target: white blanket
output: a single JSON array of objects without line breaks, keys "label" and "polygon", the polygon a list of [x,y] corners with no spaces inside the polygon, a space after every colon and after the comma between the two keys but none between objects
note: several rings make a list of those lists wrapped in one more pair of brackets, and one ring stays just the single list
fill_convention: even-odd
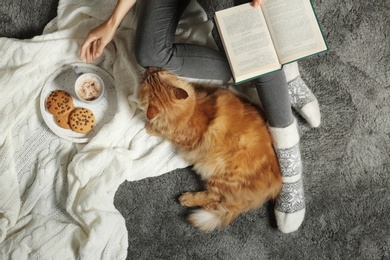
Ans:
[{"label": "white blanket", "polygon": [[[128,238],[124,219],[115,208],[113,202],[115,193],[119,185],[126,180],[131,181],[159,175],[188,165],[176,155],[170,144],[161,139],[149,136],[144,129],[144,115],[137,107],[135,92],[142,69],[136,63],[132,51],[137,18],[137,6],[130,12],[119,29],[113,42],[107,46],[103,55],[94,63],[114,76],[117,94],[118,110],[114,118],[87,144],[77,144],[58,138],[44,123],[39,106],[40,92],[46,79],[62,65],[78,62],[79,48],[89,30],[102,22],[112,11],[117,1],[59,0],[58,16],[46,26],[43,35],[27,40],[0,38],[0,224],[0,259],[125,259],[127,254]],[[212,44],[210,33],[212,25],[199,5],[194,0],[187,9],[177,32],[177,40],[196,42],[200,44]]]}]

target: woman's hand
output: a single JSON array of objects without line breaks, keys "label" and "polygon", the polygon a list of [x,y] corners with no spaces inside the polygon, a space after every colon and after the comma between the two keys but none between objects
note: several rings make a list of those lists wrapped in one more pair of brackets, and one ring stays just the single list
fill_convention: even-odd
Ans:
[{"label": "woman's hand", "polygon": [[255,7],[259,7],[262,1],[263,0],[252,0],[252,6]]},{"label": "woman's hand", "polygon": [[86,59],[86,63],[89,63],[97,58],[102,54],[105,47],[114,38],[116,31],[119,27],[125,16],[136,2],[136,0],[118,0],[117,4],[113,12],[109,18],[105,22],[91,30],[87,36],[81,48],[80,55],[80,60]]},{"label": "woman's hand", "polygon": [[81,47],[80,56],[80,60],[84,60],[85,57],[88,65],[91,61],[95,60],[102,54],[105,47],[114,37],[117,27],[108,20],[103,23],[97,27],[96,27],[90,31]]}]

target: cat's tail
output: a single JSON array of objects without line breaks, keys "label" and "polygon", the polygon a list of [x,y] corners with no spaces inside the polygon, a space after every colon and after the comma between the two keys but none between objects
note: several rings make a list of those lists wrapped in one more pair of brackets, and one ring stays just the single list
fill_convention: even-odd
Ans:
[{"label": "cat's tail", "polygon": [[232,222],[242,211],[228,211],[223,207],[219,204],[215,209],[205,208],[205,207],[195,210],[188,218],[188,220],[192,225],[205,232],[210,232],[216,230],[214,229],[219,229],[226,226]]},{"label": "cat's tail", "polygon": [[223,201],[215,202],[206,205],[201,208],[195,210],[189,215],[188,220],[192,225],[203,231],[208,232],[214,231],[216,229],[220,229],[227,226],[241,214],[250,210],[258,208],[270,199],[273,199],[277,197],[280,191],[282,183],[279,181],[273,183],[272,187],[268,189],[268,192],[254,193],[252,197],[247,194],[251,199],[245,198],[241,200],[237,200],[237,197],[230,200],[225,197]]}]

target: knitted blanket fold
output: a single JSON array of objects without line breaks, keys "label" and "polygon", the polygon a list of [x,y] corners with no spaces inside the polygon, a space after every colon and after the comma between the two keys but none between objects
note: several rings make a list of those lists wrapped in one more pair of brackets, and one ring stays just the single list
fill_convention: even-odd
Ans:
[{"label": "knitted blanket fold", "polygon": [[[111,121],[105,125],[88,144],[76,144],[59,138],[45,125],[39,106],[40,92],[47,78],[55,71],[64,65],[78,62],[80,46],[90,29],[98,25],[111,14],[117,1],[60,0],[57,17],[46,26],[43,34],[26,41],[0,37],[0,185],[0,259],[125,259],[127,254],[128,238],[124,219],[115,208],[113,203],[115,192],[122,182],[157,176],[175,169],[187,166],[167,141],[147,135],[144,126],[144,113],[138,109],[136,96],[139,76],[143,69],[136,63],[132,52],[138,11],[136,6],[128,14],[113,40],[106,48],[103,54],[94,64],[104,69],[114,77],[118,103],[117,112]],[[176,40],[206,45],[212,43],[210,31],[212,26],[203,9],[193,0],[183,16],[177,32]]]}]

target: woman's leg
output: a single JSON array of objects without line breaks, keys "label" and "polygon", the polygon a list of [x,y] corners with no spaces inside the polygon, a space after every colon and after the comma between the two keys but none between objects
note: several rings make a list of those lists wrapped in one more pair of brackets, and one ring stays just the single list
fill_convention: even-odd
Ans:
[{"label": "woman's leg", "polygon": [[[181,15],[190,0],[154,0],[152,1],[140,1],[141,7],[140,19],[137,27],[135,53],[138,61],[143,67],[155,66],[170,70],[181,76],[204,79],[214,79],[228,81],[231,77],[231,72],[225,56],[222,52],[200,46],[188,44],[177,44],[173,43],[176,28]],[[283,187],[275,208],[275,213],[279,229],[283,232],[291,232],[298,229],[303,220],[305,209],[301,176],[301,164],[299,146],[299,136],[295,119],[292,114],[285,76],[282,71],[265,76],[254,81],[261,101],[270,123],[270,130],[278,157],[283,179]]]},{"label": "woman's leg", "polygon": [[302,167],[299,143],[299,135],[296,121],[292,113],[286,79],[283,71],[279,71],[254,80],[261,103],[268,119],[269,125],[269,130],[273,139],[274,147],[278,158],[283,184],[281,192],[276,202],[275,211],[275,215],[278,227],[281,232],[288,233],[297,230],[303,221],[305,213],[305,206],[303,186],[301,175],[302,175]]},{"label": "woman's leg", "polygon": [[257,79],[253,80],[253,84],[255,85],[262,105],[264,109],[268,119],[269,125],[276,127],[285,127],[289,125],[293,122],[294,118],[292,112],[290,101],[289,92],[288,93],[286,78],[283,71],[277,71],[270,74],[261,77]]},{"label": "woman's leg", "polygon": [[152,67],[150,66],[160,67],[171,71],[181,76],[200,79],[214,79],[227,81],[231,78],[231,74],[229,66],[225,56],[222,52],[205,47],[191,44],[173,43],[176,29],[182,13],[187,6],[190,0],[153,0],[151,1],[140,1],[141,7],[141,11],[136,34],[135,55],[140,65],[144,67]]}]

